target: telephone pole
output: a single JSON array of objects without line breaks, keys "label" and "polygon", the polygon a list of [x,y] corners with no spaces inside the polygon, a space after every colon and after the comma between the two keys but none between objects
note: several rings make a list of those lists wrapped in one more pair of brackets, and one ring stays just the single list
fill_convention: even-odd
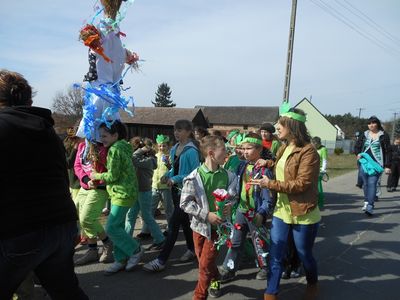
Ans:
[{"label": "telephone pole", "polygon": [[395,129],[396,125],[396,119],[397,113],[395,112],[393,113],[394,117],[393,122],[392,129],[391,138],[393,144],[394,142]]},{"label": "telephone pole", "polygon": [[361,114],[361,111],[366,109],[364,108],[358,108],[359,112],[358,114],[358,118],[360,118]]},{"label": "telephone pole", "polygon": [[293,52],[294,39],[295,27],[296,18],[297,0],[292,0],[291,20],[290,23],[289,39],[288,46],[287,59],[285,77],[285,81],[283,97],[283,102],[288,102],[289,100],[290,83],[291,75],[292,64]]}]

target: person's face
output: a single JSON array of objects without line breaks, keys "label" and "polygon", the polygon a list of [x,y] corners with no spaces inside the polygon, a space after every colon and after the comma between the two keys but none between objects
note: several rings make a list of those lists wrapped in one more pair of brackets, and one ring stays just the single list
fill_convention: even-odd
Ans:
[{"label": "person's face", "polygon": [[400,139],[395,139],[394,144],[396,145],[400,145]]},{"label": "person's face", "polygon": [[229,141],[230,145],[235,146],[235,145],[237,134],[233,136]]},{"label": "person's face", "polygon": [[174,133],[175,139],[179,142],[184,141],[188,139],[191,133],[192,132],[184,129],[174,129]]},{"label": "person's face", "polygon": [[162,144],[158,144],[158,148],[159,152],[166,154],[167,153],[169,149],[168,150],[168,145],[165,143],[160,143]]},{"label": "person's face", "polygon": [[378,124],[376,123],[369,123],[368,125],[368,129],[373,132],[377,132],[378,130]]},{"label": "person's face", "polygon": [[227,154],[226,148],[225,145],[219,145],[221,146],[217,146],[214,150],[210,150],[209,154],[218,165],[223,165],[225,161]]},{"label": "person's face", "polygon": [[203,136],[202,135],[199,131],[195,131],[194,134],[196,140],[199,141],[200,141]]},{"label": "person's face", "polygon": [[288,128],[283,126],[282,124],[278,122],[277,125],[276,129],[277,131],[277,135],[280,140],[284,140],[288,138],[290,136],[290,132]]},{"label": "person's face", "polygon": [[239,159],[243,159],[244,155],[243,157],[243,150],[242,146],[238,146],[235,148],[235,152]]},{"label": "person's face", "polygon": [[266,130],[262,130],[261,129],[260,134],[263,140],[270,140],[272,136],[272,134]]},{"label": "person's face", "polygon": [[246,143],[242,146],[244,158],[249,161],[250,161],[254,162],[260,158],[260,154],[261,150],[253,145],[254,144]]},{"label": "person's face", "polygon": [[100,139],[103,144],[103,146],[107,148],[114,144],[118,139],[118,133],[111,134],[103,128],[100,128],[99,132],[100,134]]}]

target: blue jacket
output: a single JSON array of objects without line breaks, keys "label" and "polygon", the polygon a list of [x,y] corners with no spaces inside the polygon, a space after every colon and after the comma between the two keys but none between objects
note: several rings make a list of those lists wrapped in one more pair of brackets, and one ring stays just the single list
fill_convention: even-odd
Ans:
[{"label": "blue jacket", "polygon": [[[270,190],[265,188],[260,189],[253,189],[253,195],[255,206],[255,212],[261,214],[265,218],[267,215],[272,213],[274,208],[275,204],[273,200],[270,195]],[[246,169],[249,162],[244,160],[239,166],[237,171],[238,181],[237,189],[238,189],[237,195],[241,195],[243,175]],[[261,168],[259,172],[264,175],[272,179],[273,178],[273,174],[269,169],[265,168]]]},{"label": "blue jacket", "polygon": [[179,143],[175,144],[172,148],[170,152],[170,157],[172,168],[165,175],[175,182],[178,186],[182,186],[184,178],[200,165],[199,155],[199,151],[193,142],[188,142],[184,147],[180,155],[179,160],[179,170],[178,175],[174,175],[174,163],[176,150],[179,144]]}]

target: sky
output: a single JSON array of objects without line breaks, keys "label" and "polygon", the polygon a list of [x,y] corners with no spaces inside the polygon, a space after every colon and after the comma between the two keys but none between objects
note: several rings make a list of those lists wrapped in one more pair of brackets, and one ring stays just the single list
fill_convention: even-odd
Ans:
[{"label": "sky", "polygon": [[[164,82],[171,87],[173,101],[180,107],[192,107],[196,105],[241,106],[279,106],[282,101],[292,0],[137,0],[130,6],[120,28],[126,35],[123,42],[127,48],[138,53],[142,60],[141,72],[128,72],[124,81],[129,95],[134,97],[136,106],[152,106],[158,85]],[[350,113],[355,116],[368,117],[375,114],[383,120],[390,120],[394,113],[400,113],[400,78],[397,73],[400,68],[400,0],[298,0],[290,95],[290,102],[294,105],[306,96],[324,114],[339,114]],[[0,67],[22,73],[38,93],[34,99],[35,105],[50,108],[55,94],[82,80],[88,69],[87,49],[78,39],[79,30],[93,14],[94,0],[46,0],[36,1],[24,0],[12,1],[0,0]]]}]

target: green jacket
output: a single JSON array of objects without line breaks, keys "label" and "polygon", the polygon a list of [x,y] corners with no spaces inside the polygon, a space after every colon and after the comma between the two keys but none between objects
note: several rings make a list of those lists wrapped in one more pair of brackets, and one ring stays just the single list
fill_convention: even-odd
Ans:
[{"label": "green jacket", "polygon": [[108,192],[110,196],[112,204],[125,207],[132,207],[134,203],[138,198],[138,182],[135,169],[132,163],[132,148],[130,144],[124,140],[118,140],[108,150],[106,167],[108,172],[102,173],[98,173],[94,176],[96,180],[102,180],[106,182]]}]

